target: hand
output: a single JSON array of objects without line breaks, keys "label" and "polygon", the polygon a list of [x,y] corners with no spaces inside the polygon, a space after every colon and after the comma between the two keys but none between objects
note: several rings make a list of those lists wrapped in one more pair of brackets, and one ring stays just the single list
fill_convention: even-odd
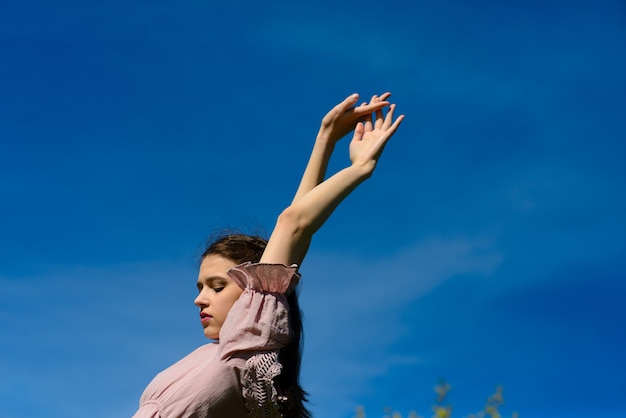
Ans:
[{"label": "hand", "polygon": [[379,110],[389,105],[388,99],[392,94],[387,92],[379,96],[373,96],[369,104],[365,102],[358,106],[354,106],[360,97],[356,93],[349,96],[342,102],[337,105],[329,112],[323,118],[318,137],[322,137],[328,141],[333,145],[348,133],[355,129],[357,122],[367,115]]},{"label": "hand", "polygon": [[358,122],[356,126],[353,138],[350,144],[350,159],[353,165],[361,165],[372,164],[373,169],[387,142],[395,132],[404,118],[404,115],[398,116],[394,122],[393,117],[395,109],[395,104],[391,104],[386,116],[383,116],[382,108],[374,111],[374,120],[368,118],[363,122]]}]

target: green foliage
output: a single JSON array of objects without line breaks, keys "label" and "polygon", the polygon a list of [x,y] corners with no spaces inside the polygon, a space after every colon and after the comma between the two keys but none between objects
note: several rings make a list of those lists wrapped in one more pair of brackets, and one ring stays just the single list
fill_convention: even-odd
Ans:
[{"label": "green foliage", "polygon": [[[449,383],[442,379],[434,388],[436,395],[436,400],[431,409],[434,414],[431,418],[452,418],[452,406],[447,399],[450,391],[452,387]],[[488,397],[485,405],[482,410],[468,415],[464,418],[504,418],[501,414],[499,410],[504,403],[503,386],[498,386],[493,394]],[[403,418],[399,412],[386,408],[384,418]],[[356,410],[355,418],[367,418],[364,407],[359,406]],[[415,411],[410,411],[406,418],[427,418],[424,416],[420,415]],[[513,412],[510,418],[519,418],[518,412]]]}]

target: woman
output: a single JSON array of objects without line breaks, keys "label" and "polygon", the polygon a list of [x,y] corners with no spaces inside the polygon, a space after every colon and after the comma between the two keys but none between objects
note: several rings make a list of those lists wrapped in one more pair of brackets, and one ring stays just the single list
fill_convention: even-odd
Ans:
[{"label": "woman", "polygon": [[[199,348],[155,377],[143,393],[135,418],[209,417],[214,418],[273,417],[310,417],[304,405],[305,394],[299,384],[301,321],[295,288],[300,277],[296,270],[305,256],[312,237],[343,199],[372,173],[386,143],[401,123],[403,115],[393,121],[394,107],[387,102],[390,92],[355,107],[359,95],[353,94],[336,106],[324,117],[308,164],[293,202],[280,215],[267,243],[260,238],[241,235],[225,236],[210,245],[203,255],[198,278],[198,296],[194,302],[200,309],[200,317],[205,336],[215,341]],[[353,129],[354,134],[350,147],[351,165],[323,181],[328,162],[336,142]],[[383,107],[390,108],[384,116]]]}]

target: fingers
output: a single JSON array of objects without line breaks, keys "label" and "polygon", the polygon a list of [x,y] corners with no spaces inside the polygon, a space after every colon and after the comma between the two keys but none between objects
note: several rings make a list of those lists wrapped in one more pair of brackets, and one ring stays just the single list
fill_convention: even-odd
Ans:
[{"label": "fingers", "polygon": [[378,124],[378,117],[381,116],[382,118],[382,108],[385,107],[380,105],[383,103],[378,95],[373,95],[370,101],[370,104],[375,107],[369,111],[373,111],[373,114],[368,118],[366,122],[365,127],[366,132],[372,131]]},{"label": "fingers", "polygon": [[390,137],[396,132],[396,131],[402,122],[404,118],[404,115],[400,115],[387,130],[389,138]]},{"label": "fingers", "polygon": [[367,102],[362,103],[361,106],[354,109],[354,115],[358,118],[364,118],[362,117],[369,113],[374,113],[385,108],[385,107],[389,106],[389,102],[386,100],[391,96],[391,92],[385,92],[379,96],[377,95],[372,96],[372,98],[369,103]]},{"label": "fingers", "polygon": [[[359,106],[354,109],[356,113],[364,113],[373,112],[384,107],[390,104],[387,100],[391,95],[391,92],[386,92],[379,96],[377,95],[372,96],[370,102],[364,102]],[[342,113],[346,111],[358,101],[359,97],[358,93],[354,93],[346,98],[342,102],[335,106],[334,110]]]},{"label": "fingers", "polygon": [[386,92],[384,93],[378,98],[382,101],[386,101],[391,95],[391,93],[390,92]]},{"label": "fingers", "polygon": [[355,110],[354,114],[359,117],[360,117],[368,113],[372,113],[389,105],[389,103],[386,99],[390,97],[391,93],[387,92],[380,96],[374,95],[371,99],[369,103],[365,102],[359,107],[354,109]]},{"label": "fingers", "polygon": [[377,137],[377,146],[383,147],[386,142],[392,137],[404,119],[404,115],[398,116],[395,121],[393,119],[396,106],[395,104],[392,104],[384,119],[384,120],[377,118],[376,123],[376,128],[374,132],[375,137]]},{"label": "fingers", "polygon": [[[382,109],[375,112],[376,118],[373,122],[369,116],[367,121],[358,122],[355,127],[353,139],[351,143],[350,158],[353,163],[360,162],[377,161],[391,137],[393,136],[404,119],[404,115],[400,115],[394,120],[396,105],[392,104],[384,118]],[[381,97],[373,97],[370,103],[377,103]]]},{"label": "fingers", "polygon": [[391,126],[396,105],[395,104],[391,104],[382,124],[381,123],[381,128],[386,129],[387,129]]},{"label": "fingers", "polygon": [[404,115],[400,115],[392,125],[390,129],[391,134],[395,133],[395,132],[400,125],[404,119],[405,116]]},{"label": "fingers", "polygon": [[359,95],[356,93],[354,93],[345,98],[343,101],[336,105],[324,116],[322,120],[322,124],[327,126],[332,124],[334,120],[335,120],[350,109],[359,99]]},{"label": "fingers", "polygon": [[368,109],[369,105],[368,102],[362,102],[359,106],[354,108],[352,114],[353,120],[357,121],[362,120],[360,121],[365,121],[367,116],[372,112]]},{"label": "fingers", "polygon": [[353,93],[345,99],[344,100],[340,105],[341,107],[342,105],[342,111],[346,110],[353,105],[358,101],[359,97],[358,93]]},{"label": "fingers", "polygon": [[[391,92],[385,92],[380,95],[373,95],[369,101],[356,105],[359,99],[359,95],[355,93],[348,96],[340,103],[335,106],[322,120],[322,125],[329,129],[334,129],[341,132],[341,137],[355,126],[356,122],[362,121],[364,133],[375,131],[388,129],[392,124],[393,120],[393,110],[396,106],[391,104],[388,100],[391,96]],[[385,116],[383,108],[390,106],[389,110]]]},{"label": "fingers", "polygon": [[364,131],[364,126],[363,122],[358,122],[356,126],[355,127],[354,132],[353,141],[360,141],[363,139]]},{"label": "fingers", "polygon": [[[364,123],[364,132],[381,131],[387,131],[394,125],[394,131],[404,117],[400,118],[400,122],[396,121],[394,123],[394,114],[396,106],[395,104],[389,104],[389,109],[386,115],[383,114],[383,109],[386,105],[387,101],[382,101],[382,98],[388,98],[391,94],[387,92],[380,96],[373,95],[369,103],[362,103],[359,107],[355,108],[355,114],[362,114],[361,119]],[[372,112],[372,108],[376,109]]]},{"label": "fingers", "polygon": [[348,110],[351,107],[358,101],[359,97],[358,93],[354,93],[347,97],[340,103],[338,104],[333,108],[333,112],[337,114],[341,114]]},{"label": "fingers", "polygon": [[[363,117],[364,124],[364,128],[365,132],[370,132],[373,130],[373,126],[372,117],[369,113],[371,113],[371,109],[368,113],[368,115]],[[376,100],[377,96],[373,96],[370,102],[370,105],[375,104],[376,104]]]},{"label": "fingers", "polygon": [[[394,134],[404,119],[404,115],[399,115],[396,120],[387,127],[383,128],[384,132],[376,141],[375,145],[372,147],[375,149],[376,155],[380,155],[386,144],[389,140]],[[394,113],[391,108],[387,115]],[[391,118],[386,118],[384,122],[391,121]]]},{"label": "fingers", "polygon": [[[380,108],[375,111],[375,120],[374,129],[380,129],[383,127],[383,123],[384,121],[382,108]],[[380,98],[376,99],[380,101]]]}]

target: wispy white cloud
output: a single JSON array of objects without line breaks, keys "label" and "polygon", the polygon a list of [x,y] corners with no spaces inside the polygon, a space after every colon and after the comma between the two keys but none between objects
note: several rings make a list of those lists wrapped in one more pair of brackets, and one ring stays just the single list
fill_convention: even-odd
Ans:
[{"label": "wispy white cloud", "polygon": [[[390,88],[408,116],[397,142],[386,151],[384,168],[374,179],[377,201],[369,193],[352,195],[347,209],[369,206],[394,217],[380,220],[371,242],[390,241],[385,257],[364,257],[346,253],[313,252],[304,267],[303,296],[306,324],[305,382],[319,417],[350,417],[357,398],[392,388],[407,369],[444,369],[474,377],[454,381],[455,389],[510,374],[518,383],[515,393],[528,409],[546,410],[611,402],[618,409],[620,373],[615,373],[625,343],[613,336],[620,323],[605,319],[607,311],[622,319],[617,283],[623,278],[624,232],[624,54],[623,6],[617,2],[604,4],[490,5],[459,1],[400,4],[380,8],[354,3],[313,4],[285,3],[236,6],[193,1],[181,5],[111,3],[2,5],[0,32],[6,40],[9,86],[2,138],[16,139],[0,157],[8,182],[3,182],[0,295],[0,416],[117,417],[130,415],[145,384],[157,372],[203,342],[192,304],[195,271],[184,261],[122,265],[119,260],[187,252],[183,243],[198,239],[194,231],[253,213],[270,224],[283,203],[270,201],[285,192],[283,171],[263,182],[278,152],[286,166],[308,152],[309,143],[291,140],[292,134],[317,129],[317,119],[306,130],[297,115],[320,111],[345,90]],[[340,248],[359,222],[338,212],[329,224]],[[38,273],[11,275],[9,271],[31,271],[31,255],[39,252],[38,261],[60,264],[99,263],[81,268],[42,267]],[[551,401],[529,383],[544,371],[572,381],[569,386],[547,379]],[[443,235],[398,251],[412,236]],[[369,230],[361,233],[352,251],[369,247]],[[441,300],[446,304],[445,318],[419,323],[440,314]],[[589,281],[578,290],[571,278],[577,275]],[[258,129],[276,123],[285,134]],[[597,390],[576,380],[607,383]],[[557,275],[563,282],[543,289]],[[589,369],[582,378],[573,364]],[[586,344],[569,344],[585,334]],[[496,353],[501,367],[491,368]],[[493,230],[498,234],[470,239]],[[588,308],[579,319],[579,305]]]},{"label": "wispy white cloud", "polygon": [[[197,311],[192,302],[195,291],[195,273],[189,263],[157,262],[91,267],[41,269],[36,275],[17,278],[4,276],[0,278],[1,300],[0,320],[3,344],[0,348],[0,371],[12,384],[0,386],[1,397],[9,399],[0,409],[10,416],[30,416],[36,412],[46,411],[47,416],[71,417],[98,416],[107,417],[132,415],[143,388],[156,373],[206,341],[195,319]],[[129,408],[122,415],[107,411],[108,405],[102,405],[103,399],[110,405],[125,405]],[[75,402],[78,396],[83,402]]]},{"label": "wispy white cloud", "polygon": [[[108,417],[131,414],[143,388],[154,374],[206,341],[194,321],[195,307],[191,304],[195,272],[190,263],[169,261],[93,267],[42,268],[37,274],[19,278],[5,276],[0,279],[3,303],[0,315],[5,343],[0,350],[0,371],[10,377],[11,385],[0,385],[2,396],[16,400],[3,407],[10,413],[29,414],[46,412],[49,416],[80,417],[85,415]],[[366,260],[351,256],[314,253],[307,261],[302,301],[306,317],[307,351],[304,380],[314,399],[314,404],[336,412],[342,408],[347,411],[354,406],[356,396],[374,392],[373,379],[387,374],[392,367],[426,361],[417,355],[394,354],[394,343],[398,337],[415,330],[400,319],[401,313],[428,291],[452,276],[468,272],[488,274],[498,265],[500,256],[490,251],[490,239],[454,240],[431,239],[386,259]],[[99,403],[102,398],[117,406],[116,412]],[[96,415],[86,409],[98,404],[100,413]],[[75,396],[86,401],[76,405]]]},{"label": "wispy white cloud", "polygon": [[452,277],[468,274],[489,275],[497,268],[503,256],[493,247],[493,237],[471,239],[461,238],[448,239],[436,238],[425,240],[392,256],[376,259],[361,258],[357,255],[312,253],[303,267],[302,303],[305,316],[306,351],[305,356],[304,380],[320,408],[319,415],[338,414],[339,405],[347,412],[357,404],[357,397],[376,393],[375,380],[389,373],[393,367],[429,362],[418,353],[398,354],[396,344],[401,337],[419,332],[419,324],[403,322],[403,315],[412,309],[422,296]]}]

